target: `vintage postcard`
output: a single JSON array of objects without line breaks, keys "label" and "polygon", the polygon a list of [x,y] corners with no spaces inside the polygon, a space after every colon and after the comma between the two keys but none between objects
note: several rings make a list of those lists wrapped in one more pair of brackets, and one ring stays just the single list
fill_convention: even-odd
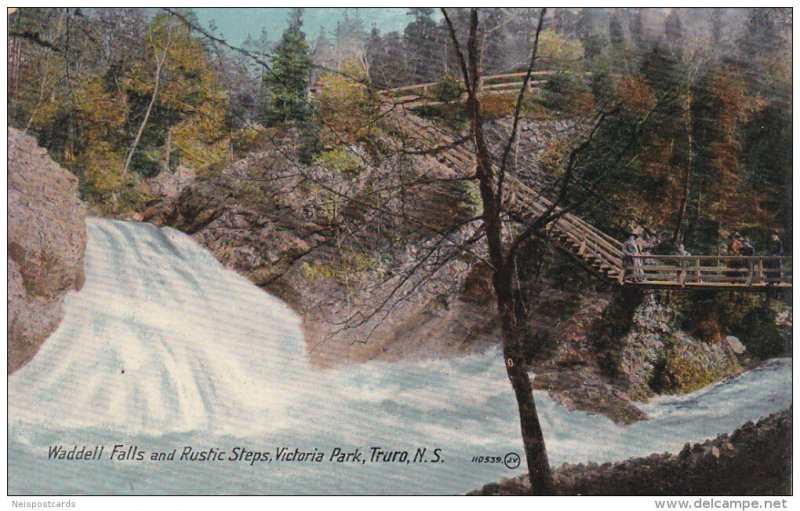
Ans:
[{"label": "vintage postcard", "polygon": [[761,496],[760,507],[785,507],[792,490],[792,8],[590,7],[518,8],[188,8],[20,7],[7,9],[8,495],[30,508],[30,496],[223,495],[596,495],[676,497],[687,507],[726,507],[713,496]]}]

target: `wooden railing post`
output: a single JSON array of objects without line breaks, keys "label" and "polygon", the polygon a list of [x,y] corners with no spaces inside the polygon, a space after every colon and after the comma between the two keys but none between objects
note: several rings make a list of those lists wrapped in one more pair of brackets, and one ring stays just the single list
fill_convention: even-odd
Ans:
[{"label": "wooden railing post", "polygon": [[752,284],[754,267],[753,266],[753,260],[748,258],[747,261],[748,273],[746,278],[745,285],[749,286]]},{"label": "wooden railing post", "polygon": [[702,282],[701,269],[701,262],[699,258],[697,258],[696,261],[696,282]]}]

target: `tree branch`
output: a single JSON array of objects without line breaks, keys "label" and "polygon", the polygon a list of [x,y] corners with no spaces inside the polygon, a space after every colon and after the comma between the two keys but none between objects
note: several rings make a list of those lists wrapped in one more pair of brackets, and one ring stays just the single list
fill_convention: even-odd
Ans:
[{"label": "tree branch", "polygon": [[522,105],[534,67],[537,56],[538,50],[539,39],[547,9],[543,7],[540,11],[539,18],[534,38],[529,65],[517,98],[513,119],[512,130],[503,153],[500,166],[497,193],[497,200],[501,202],[502,198],[503,188],[508,159],[513,143],[516,138]]},{"label": "tree branch", "polygon": [[456,52],[463,76],[465,86],[469,95],[475,92],[471,90],[471,85],[470,76],[467,67],[466,62],[457,37],[454,26],[448,15],[446,8],[440,8],[446,22],[452,41],[455,52]]}]

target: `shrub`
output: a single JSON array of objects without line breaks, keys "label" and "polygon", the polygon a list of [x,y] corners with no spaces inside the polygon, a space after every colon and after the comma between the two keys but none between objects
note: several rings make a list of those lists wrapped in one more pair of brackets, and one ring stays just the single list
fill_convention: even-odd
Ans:
[{"label": "shrub", "polygon": [[697,390],[722,379],[739,373],[742,369],[735,357],[727,352],[719,345],[710,345],[682,336],[677,336],[670,341],[670,346],[665,354],[663,365],[656,374],[653,386],[656,390],[662,393],[687,393]]},{"label": "shrub", "polygon": [[582,76],[570,73],[562,73],[560,72],[550,77],[543,87],[540,101],[543,106],[556,110],[561,111],[577,113],[583,112],[592,107],[593,103],[593,97]]},{"label": "shrub", "polygon": [[320,118],[324,120],[321,136],[322,143],[329,147],[344,144],[352,144],[373,139],[377,134],[376,122],[379,110],[376,98],[371,94],[367,85],[368,73],[365,65],[356,59],[342,62],[337,72],[324,73],[320,79],[321,87],[317,94]]},{"label": "shrub", "polygon": [[339,174],[352,178],[356,177],[366,166],[364,158],[358,150],[348,147],[338,147],[328,151],[324,152],[314,160],[315,164],[322,166]]},{"label": "shrub", "polygon": [[517,98],[517,94],[505,93],[501,94],[495,93],[485,93],[481,98],[482,111],[484,116],[489,119],[501,118],[510,116],[514,114]]},{"label": "shrub", "polygon": [[461,84],[458,78],[454,73],[447,71],[442,76],[438,82],[434,90],[434,96],[439,102],[448,103],[454,101],[460,98],[462,94]]},{"label": "shrub", "polygon": [[772,303],[767,297],[754,293],[708,292],[686,297],[679,305],[683,328],[709,342],[716,342],[728,335],[736,335],[745,345],[749,353],[761,359],[782,355],[785,349],[781,331],[776,322],[780,302]]},{"label": "shrub", "polygon": [[108,143],[100,142],[93,147],[86,151],[77,162],[82,174],[81,188],[83,197],[101,212],[112,216],[121,215],[140,210],[151,198],[143,189],[140,173],[132,172],[123,173],[124,160],[122,155]]}]

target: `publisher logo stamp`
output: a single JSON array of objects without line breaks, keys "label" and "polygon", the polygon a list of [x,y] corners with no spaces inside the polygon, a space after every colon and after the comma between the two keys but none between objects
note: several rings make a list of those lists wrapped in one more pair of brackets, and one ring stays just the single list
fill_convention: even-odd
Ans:
[{"label": "publisher logo stamp", "polygon": [[503,462],[505,466],[509,469],[514,469],[520,466],[521,460],[520,455],[514,452],[510,452],[505,455]]}]

